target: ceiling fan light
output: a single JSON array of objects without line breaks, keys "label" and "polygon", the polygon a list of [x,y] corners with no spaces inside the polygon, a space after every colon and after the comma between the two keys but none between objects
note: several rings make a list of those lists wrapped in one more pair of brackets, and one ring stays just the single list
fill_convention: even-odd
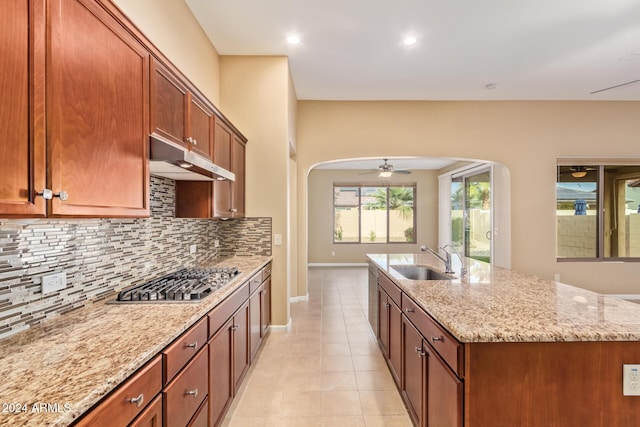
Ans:
[{"label": "ceiling fan light", "polygon": [[392,172],[390,171],[381,171],[378,176],[378,177],[383,178],[387,178],[392,176]]},{"label": "ceiling fan light", "polygon": [[586,176],[587,175],[587,171],[581,170],[577,170],[579,171],[574,171],[570,174],[575,178],[582,178]]}]

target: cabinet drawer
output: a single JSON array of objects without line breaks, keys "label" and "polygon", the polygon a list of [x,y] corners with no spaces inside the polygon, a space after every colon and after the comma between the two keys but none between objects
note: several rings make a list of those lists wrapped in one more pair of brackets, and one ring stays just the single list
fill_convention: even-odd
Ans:
[{"label": "cabinet drawer", "polygon": [[249,282],[250,284],[250,294],[253,294],[260,286],[263,280],[262,277],[263,272],[261,270],[252,277],[251,278]]},{"label": "cabinet drawer", "polygon": [[402,292],[389,278],[380,271],[379,270],[378,281],[380,285],[396,304],[399,306],[401,305],[401,296]]},{"label": "cabinet drawer", "polygon": [[189,423],[188,427],[208,427],[208,396],[203,402],[197,412]]},{"label": "cabinet drawer", "polygon": [[270,262],[263,268],[262,273],[262,280],[263,282],[268,278],[271,276],[272,266],[271,262]]},{"label": "cabinet drawer", "polygon": [[162,410],[162,394],[159,394],[147,407],[128,427],[147,427],[151,426],[155,427],[159,427],[163,425]]},{"label": "cabinet drawer", "polygon": [[167,426],[186,426],[207,396],[208,386],[208,350],[206,346],[200,352],[174,380],[167,386],[163,392],[166,403],[164,417]]},{"label": "cabinet drawer", "polygon": [[450,334],[426,313],[412,300],[404,294],[402,294],[402,310],[404,315],[409,319],[455,373],[461,378],[464,376],[463,367],[463,346]]},{"label": "cabinet drawer", "polygon": [[209,322],[209,337],[212,337],[242,305],[249,297],[249,291],[250,289],[249,282],[245,282],[240,288],[222,302],[208,314]]},{"label": "cabinet drawer", "polygon": [[157,356],[145,366],[121,385],[102,402],[78,422],[76,426],[108,426],[127,425],[139,414],[144,410],[146,405],[162,390],[162,356]]},{"label": "cabinet drawer", "polygon": [[165,360],[165,384],[169,382],[187,363],[202,347],[206,346],[208,338],[207,327],[208,319],[204,317],[188,330],[184,333],[163,351],[163,355]]}]

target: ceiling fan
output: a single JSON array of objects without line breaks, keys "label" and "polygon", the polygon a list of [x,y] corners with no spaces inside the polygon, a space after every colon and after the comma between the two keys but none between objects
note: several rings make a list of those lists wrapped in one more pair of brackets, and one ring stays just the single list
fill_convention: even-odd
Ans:
[{"label": "ceiling fan", "polygon": [[383,159],[384,163],[378,166],[378,168],[359,174],[361,175],[374,173],[378,173],[378,176],[383,178],[390,177],[393,173],[400,174],[411,174],[411,171],[407,170],[396,170],[393,165],[389,164],[387,159]]}]

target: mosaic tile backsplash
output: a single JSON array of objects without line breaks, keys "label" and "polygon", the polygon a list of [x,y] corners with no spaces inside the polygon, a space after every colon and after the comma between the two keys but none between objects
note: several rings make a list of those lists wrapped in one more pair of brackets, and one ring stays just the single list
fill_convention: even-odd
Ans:
[{"label": "mosaic tile backsplash", "polygon": [[[52,317],[101,299],[114,297],[118,290],[170,272],[179,268],[208,262],[219,256],[234,255],[271,255],[271,218],[248,218],[225,221],[175,218],[175,183],[169,179],[151,176],[151,217],[132,219],[30,219],[16,220],[0,219],[0,339],[30,327]],[[41,276],[60,271],[66,272],[67,288],[44,296],[41,292]],[[189,254],[189,247],[192,243],[197,245],[197,254]],[[214,240],[219,240],[221,246],[214,248]]]}]

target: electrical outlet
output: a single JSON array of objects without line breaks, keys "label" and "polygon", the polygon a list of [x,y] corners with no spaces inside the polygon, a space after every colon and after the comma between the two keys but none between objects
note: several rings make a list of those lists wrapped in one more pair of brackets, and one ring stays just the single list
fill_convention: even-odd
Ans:
[{"label": "electrical outlet", "polygon": [[335,251],[331,251],[331,256],[335,256]]},{"label": "electrical outlet", "polygon": [[191,244],[193,245],[190,245],[189,249],[189,253],[191,254],[195,254],[197,251],[197,245],[195,244]]},{"label": "electrical outlet", "polygon": [[220,246],[220,241],[216,239],[215,241],[214,239],[214,247],[217,248]]},{"label": "electrical outlet", "polygon": [[43,295],[57,291],[66,288],[66,272],[60,272],[58,273],[50,274],[42,277],[41,286],[41,291]]},{"label": "electrical outlet", "polygon": [[623,364],[623,395],[628,396],[640,396],[640,364]]}]

